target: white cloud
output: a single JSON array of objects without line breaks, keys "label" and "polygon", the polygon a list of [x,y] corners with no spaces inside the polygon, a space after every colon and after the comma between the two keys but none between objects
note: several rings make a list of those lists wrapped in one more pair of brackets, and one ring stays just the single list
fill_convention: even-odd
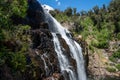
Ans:
[{"label": "white cloud", "polygon": [[59,0],[55,0],[55,1],[59,7],[61,4],[61,2]]},{"label": "white cloud", "polygon": [[59,7],[61,4],[61,2],[56,3],[58,4]]}]

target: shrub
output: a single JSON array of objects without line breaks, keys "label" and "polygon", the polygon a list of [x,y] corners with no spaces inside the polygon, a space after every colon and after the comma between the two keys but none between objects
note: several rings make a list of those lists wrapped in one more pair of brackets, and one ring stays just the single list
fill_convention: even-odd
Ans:
[{"label": "shrub", "polygon": [[107,69],[106,67],[107,71],[112,72],[116,72],[116,69],[112,67],[107,67]]},{"label": "shrub", "polygon": [[114,53],[112,56],[115,58],[120,58],[120,49],[119,49],[115,52]]},{"label": "shrub", "polygon": [[117,39],[120,40],[120,33],[117,34]]},{"label": "shrub", "polygon": [[113,62],[117,61],[116,60],[112,55],[111,57],[108,58]]},{"label": "shrub", "polygon": [[117,64],[116,67],[120,72],[120,64]]},{"label": "shrub", "polygon": [[98,41],[96,40],[92,40],[91,43],[92,46],[96,47],[98,45]]},{"label": "shrub", "polygon": [[25,70],[26,60],[25,55],[22,53],[15,53],[17,54],[13,54],[11,64],[14,70],[19,70],[24,71]]},{"label": "shrub", "polygon": [[114,62],[116,62],[117,59],[120,59],[120,49],[117,50],[117,51],[112,54],[113,55],[109,57],[110,60]]},{"label": "shrub", "polygon": [[11,3],[10,7],[13,14],[20,15],[18,16],[24,17],[26,15],[27,5],[27,0],[12,0]]},{"label": "shrub", "polygon": [[108,48],[109,46],[109,45],[108,41],[103,40],[99,42],[98,43],[97,47],[100,48]]},{"label": "shrub", "polygon": [[94,47],[91,45],[89,45],[89,49],[93,52],[91,53],[94,53]]}]

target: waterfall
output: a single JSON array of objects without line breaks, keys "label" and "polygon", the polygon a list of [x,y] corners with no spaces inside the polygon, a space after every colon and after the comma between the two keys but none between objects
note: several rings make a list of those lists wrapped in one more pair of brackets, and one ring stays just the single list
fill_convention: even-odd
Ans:
[{"label": "waterfall", "polygon": [[[84,66],[84,61],[82,53],[82,50],[80,46],[72,37],[69,31],[66,29],[54,18],[46,11],[44,9],[44,14],[47,22],[49,26],[49,30],[50,30],[53,37],[54,48],[57,55],[61,71],[61,72],[63,75],[65,80],[87,80]],[[73,65],[69,64],[71,63],[67,56],[64,53],[63,55],[63,50],[64,48],[62,46],[58,37],[58,33],[60,35],[63,40],[64,38],[64,40],[68,46],[70,51],[71,52],[67,54],[70,54],[71,58],[75,60],[76,62],[76,69],[74,69]],[[44,62],[43,55],[42,57],[42,58]],[[44,64],[45,66],[47,65],[45,64]]]},{"label": "waterfall", "polygon": [[[66,56],[64,55],[63,54],[61,48],[60,43],[56,34],[57,33],[52,33],[53,37],[54,47],[55,45],[55,50],[57,54],[60,66],[62,74],[63,72],[63,75],[65,70],[69,75],[70,80],[76,80],[75,76],[73,72],[70,68],[70,65],[68,61]],[[65,75],[64,77],[66,77]]]}]

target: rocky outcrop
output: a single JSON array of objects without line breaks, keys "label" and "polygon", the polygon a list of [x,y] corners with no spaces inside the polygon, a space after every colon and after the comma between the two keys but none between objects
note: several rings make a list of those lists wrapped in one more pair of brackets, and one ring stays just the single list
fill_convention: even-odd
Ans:
[{"label": "rocky outcrop", "polygon": [[[45,21],[44,13],[42,8],[40,4],[35,0],[33,0],[29,2],[29,7],[27,11],[27,17],[28,25],[32,26],[31,27],[31,29],[28,33],[32,36],[31,37],[32,44],[30,50],[29,48],[29,53],[28,55],[30,59],[33,64],[35,70],[32,72],[34,72],[33,76],[34,74],[34,79],[37,80],[35,79],[44,80],[52,80],[52,78],[54,78],[58,80],[60,80],[61,76],[60,69],[58,62],[58,59],[56,53],[55,54],[52,38],[52,36],[49,30],[48,29],[49,26],[48,25]],[[29,71],[28,72],[29,74]]]},{"label": "rocky outcrop", "polygon": [[61,23],[64,27],[70,31],[73,31],[78,32],[83,30],[83,27],[78,23],[80,22],[76,22],[72,21],[73,22],[69,21],[62,21]]},{"label": "rocky outcrop", "polygon": [[44,23],[45,21],[45,19],[44,12],[41,5],[40,4],[37,0],[29,0],[28,2],[29,8],[28,6],[26,21],[27,19],[27,24],[29,24],[30,25],[32,29],[36,29],[40,28],[40,27],[43,21]]},{"label": "rocky outcrop", "polygon": [[34,67],[40,71],[37,71],[36,69],[36,78],[40,78],[40,76],[42,80],[43,79],[49,77],[53,75],[53,73],[57,72],[57,73],[61,74],[59,73],[60,71],[60,70],[58,62],[57,56],[54,50],[53,42],[52,41],[52,37],[48,29],[38,29],[36,30],[31,30],[32,36],[32,41],[33,45],[32,43],[32,48],[29,49],[29,54],[28,54],[31,60],[34,64]]},{"label": "rocky outcrop", "polygon": [[119,46],[117,45],[113,45],[112,43],[112,46],[110,42],[109,47],[108,49],[100,49],[93,46],[91,48],[91,45],[89,39],[92,39],[90,38],[89,38],[85,41],[87,42],[89,47],[88,48],[88,55],[89,59],[87,71],[88,73],[88,77],[93,80],[102,80],[100,79],[105,80],[119,80],[120,78],[120,71],[115,68],[115,63],[111,62],[110,57],[111,54],[113,54],[113,49],[110,49],[114,46]]},{"label": "rocky outcrop", "polygon": [[61,23],[66,29],[71,30],[75,30],[75,24],[72,22],[64,21],[66,22],[61,22]]},{"label": "rocky outcrop", "polygon": [[58,73],[54,73],[51,77],[45,78],[42,80],[64,80],[64,77]]},{"label": "rocky outcrop", "polygon": [[[118,70],[116,73],[116,71],[112,71],[113,68],[115,70],[115,68],[111,66],[114,64],[110,64],[112,65],[108,64],[110,63],[110,60],[104,57],[104,56],[102,55],[106,53],[100,53],[101,51],[98,52],[92,53],[89,52],[89,60],[88,71],[88,75],[90,76],[87,76],[91,79],[96,80],[102,80],[100,79],[105,80],[119,80],[120,79],[119,75],[120,77],[120,73]],[[110,70],[111,71],[108,71],[108,67]],[[110,67],[112,68],[109,68]]]}]

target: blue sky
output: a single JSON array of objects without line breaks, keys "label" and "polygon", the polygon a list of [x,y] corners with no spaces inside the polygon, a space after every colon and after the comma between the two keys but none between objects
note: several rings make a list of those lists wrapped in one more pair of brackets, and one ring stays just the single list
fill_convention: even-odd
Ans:
[{"label": "blue sky", "polygon": [[45,4],[49,5],[54,8],[56,9],[63,10],[67,8],[68,7],[77,8],[77,11],[82,11],[83,10],[88,11],[88,10],[93,8],[94,6],[98,5],[100,7],[104,4],[108,5],[109,4],[111,0],[39,0],[41,4]]}]

